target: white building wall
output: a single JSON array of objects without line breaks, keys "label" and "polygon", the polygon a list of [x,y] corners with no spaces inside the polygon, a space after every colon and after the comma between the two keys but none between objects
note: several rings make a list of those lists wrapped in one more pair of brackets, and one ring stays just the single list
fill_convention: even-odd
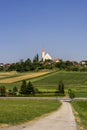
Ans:
[{"label": "white building wall", "polygon": [[47,53],[44,58],[44,62],[46,60],[52,60],[52,57]]}]

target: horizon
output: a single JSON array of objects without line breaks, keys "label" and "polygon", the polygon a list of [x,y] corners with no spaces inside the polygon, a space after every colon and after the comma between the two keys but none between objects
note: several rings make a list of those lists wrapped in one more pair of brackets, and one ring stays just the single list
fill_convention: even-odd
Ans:
[{"label": "horizon", "polygon": [[[69,59],[66,60],[56,57],[53,58],[52,55],[49,54],[51,53],[45,52],[45,49],[43,47],[42,50],[43,48],[46,56],[47,53],[48,55],[52,57],[52,61],[54,61],[56,59],[62,60],[64,62],[68,61],[72,62],[76,62],[79,63],[83,61],[87,61],[87,60],[75,61],[77,60],[67,60]],[[0,62],[0,64],[11,64],[19,62],[22,60],[24,62],[28,59],[32,60],[30,61],[33,62],[33,60],[35,57],[38,53],[37,52],[35,56],[34,54],[34,57],[32,59],[29,57],[25,58],[27,59],[22,59],[22,58],[17,61],[13,62]],[[41,55],[39,56],[38,54],[39,58],[39,61],[41,61],[42,57],[42,52],[41,50]]]},{"label": "horizon", "polygon": [[79,62],[83,60],[87,60],[87,49],[86,51],[87,45],[87,9],[86,4],[87,6],[87,1],[77,0],[69,1],[71,0],[60,0],[62,1],[54,0],[43,0],[45,1],[37,0],[30,1],[28,0],[13,0],[15,1],[9,0],[1,0],[0,3],[0,63],[9,63],[16,62],[22,59],[25,60],[30,57],[31,61],[38,52],[39,57],[41,57],[41,51],[44,46],[44,48],[46,53],[48,53],[54,58],[58,58],[63,60],[66,61],[66,60],[75,61]]}]

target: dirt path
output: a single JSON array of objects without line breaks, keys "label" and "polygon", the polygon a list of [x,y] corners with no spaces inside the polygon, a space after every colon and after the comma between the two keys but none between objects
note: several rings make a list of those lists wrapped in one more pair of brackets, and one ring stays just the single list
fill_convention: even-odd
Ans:
[{"label": "dirt path", "polygon": [[76,125],[74,117],[72,111],[71,105],[67,102],[64,102],[63,100],[63,104],[60,109],[60,110],[57,111],[52,113],[49,115],[41,119],[39,119],[26,125],[18,126],[13,126],[15,127],[0,129],[3,130],[76,130]]}]

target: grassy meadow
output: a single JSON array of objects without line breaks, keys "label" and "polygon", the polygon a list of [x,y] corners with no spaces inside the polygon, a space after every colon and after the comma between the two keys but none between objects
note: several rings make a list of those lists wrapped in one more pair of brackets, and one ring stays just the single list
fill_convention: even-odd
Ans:
[{"label": "grassy meadow", "polygon": [[38,100],[33,101],[35,100],[0,100],[0,126],[3,126],[7,124],[9,125],[13,125],[22,123],[35,119],[35,118],[47,113],[49,113],[58,109],[58,108],[61,104],[60,102],[55,100],[56,101],[50,100],[52,101],[46,100],[42,100],[44,101]]},{"label": "grassy meadow", "polygon": [[[1,83],[2,79],[0,79],[0,85],[2,85],[6,86],[7,89],[11,89],[15,86],[16,86],[20,89],[21,82],[23,82],[20,80],[26,79],[27,82],[30,81],[33,83],[34,87],[39,89],[41,91],[49,92],[47,91],[53,92],[57,89],[58,85],[58,83],[61,79],[62,80],[65,86],[65,91],[67,96],[68,89],[72,89],[74,92],[76,97],[87,97],[87,72],[74,72],[58,71],[53,72],[49,73],[48,71],[46,72],[42,73],[42,75],[40,72],[34,73],[35,72],[25,73],[15,73],[14,71],[13,75],[11,71],[11,74],[7,75],[7,76],[7,79],[5,74],[4,73],[5,78],[3,77],[4,79],[3,80],[7,83]],[[14,80],[14,77],[17,79],[16,81],[12,82],[11,83],[10,79],[13,79],[12,81]],[[35,77],[32,77],[32,75],[35,75]],[[21,76],[21,78],[23,79],[19,80]],[[9,80],[9,82],[6,81]],[[10,75],[10,78],[8,78],[9,77]]]},{"label": "grassy meadow", "polygon": [[67,90],[70,89],[72,89],[75,93],[76,97],[87,97],[87,73],[85,72],[66,72],[60,71],[62,72],[57,72],[47,75],[47,77],[43,77],[42,79],[38,79],[38,80],[33,82],[34,85],[39,89],[44,91],[46,90],[55,91],[56,88],[57,90],[58,83],[61,79],[62,80],[65,86],[65,90],[67,95]]},{"label": "grassy meadow", "polygon": [[87,130],[87,101],[74,101],[76,102],[72,102],[72,104],[75,110],[75,114],[77,123],[79,128],[77,129],[82,130]]}]

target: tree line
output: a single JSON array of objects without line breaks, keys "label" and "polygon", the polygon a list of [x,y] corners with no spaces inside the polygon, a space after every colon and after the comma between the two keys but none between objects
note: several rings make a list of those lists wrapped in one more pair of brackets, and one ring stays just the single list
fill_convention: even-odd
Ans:
[{"label": "tree line", "polygon": [[19,90],[16,85],[15,87],[14,85],[13,89],[10,89],[7,91],[5,86],[0,86],[0,94],[1,98],[3,96],[11,96],[22,95],[20,96],[25,95],[35,95],[37,91],[37,90],[30,81],[27,83],[26,80],[23,80]]},{"label": "tree line", "polygon": [[[6,96],[35,96],[37,94],[43,95],[41,94],[44,93],[46,94],[48,92],[39,91],[38,89],[34,87],[31,81],[27,82],[25,81],[27,80],[23,80],[20,86],[20,89],[17,88],[17,86],[15,86],[11,89],[10,89],[7,91],[5,86],[0,86],[0,95],[1,97]],[[57,90],[55,90],[54,94],[57,95],[61,94],[64,95],[65,94],[64,87],[64,83],[61,81],[58,82]],[[49,95],[50,93],[50,91],[48,91]]]},{"label": "tree line", "polygon": [[34,58],[32,62],[30,58],[29,58],[25,60],[25,61],[21,59],[19,62],[14,63],[9,66],[5,67],[4,66],[0,66],[0,71],[15,71],[13,70],[20,72],[34,71],[38,71],[42,69],[52,69],[56,68],[60,70],[73,71],[87,71],[87,66],[83,66],[78,63],[79,62],[66,61],[60,60],[59,62],[55,62],[51,60],[45,60],[44,62],[41,60],[39,60],[39,57],[37,53],[35,57]]}]

